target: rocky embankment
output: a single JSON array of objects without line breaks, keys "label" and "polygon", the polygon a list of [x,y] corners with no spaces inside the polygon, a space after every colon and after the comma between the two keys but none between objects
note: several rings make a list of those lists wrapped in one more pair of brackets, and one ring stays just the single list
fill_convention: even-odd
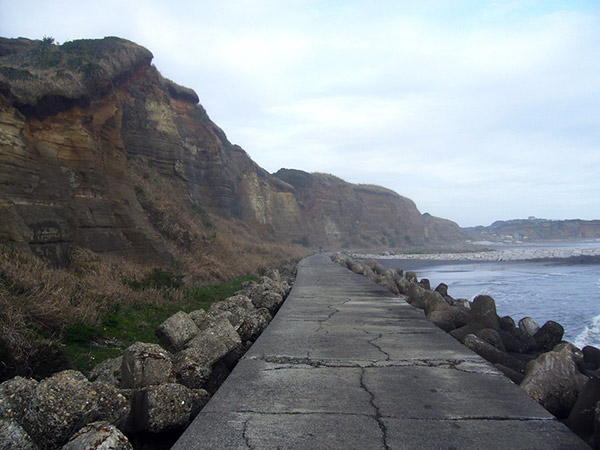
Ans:
[{"label": "rocky embankment", "polygon": [[126,349],[122,356],[99,363],[87,376],[75,370],[66,370],[40,381],[17,377],[0,384],[0,449],[112,449],[157,448],[157,441],[168,447],[193,419],[228,375],[241,357],[266,327],[288,294],[293,275],[283,280],[278,271],[271,271],[257,282],[249,282],[234,296],[212,304],[208,311],[199,310],[188,313],[180,311],[163,322],[155,332],[162,345],[137,342]]},{"label": "rocky embankment", "polygon": [[414,271],[404,274],[402,270],[385,268],[373,259],[365,263],[340,254],[333,254],[333,261],[386,287],[397,294],[405,295],[409,304],[422,310],[429,320],[491,363],[539,403],[595,448],[600,448],[600,349],[590,346],[580,349],[571,343],[563,340],[563,327],[557,322],[549,321],[540,327],[533,319],[526,317],[517,322],[509,316],[501,317],[497,315],[494,298],[486,295],[477,296],[473,301],[452,298],[449,294],[447,285],[441,284],[432,290],[427,279],[418,280]]}]

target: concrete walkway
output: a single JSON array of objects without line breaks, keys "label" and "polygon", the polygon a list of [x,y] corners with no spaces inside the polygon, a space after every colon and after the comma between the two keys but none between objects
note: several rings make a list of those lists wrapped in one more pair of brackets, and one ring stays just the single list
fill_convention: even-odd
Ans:
[{"label": "concrete walkway", "polygon": [[296,282],[290,295],[272,322],[173,448],[178,449],[397,449],[590,449],[582,441],[490,365],[425,319],[422,313],[378,285],[331,262],[326,254],[308,257],[300,263]]}]

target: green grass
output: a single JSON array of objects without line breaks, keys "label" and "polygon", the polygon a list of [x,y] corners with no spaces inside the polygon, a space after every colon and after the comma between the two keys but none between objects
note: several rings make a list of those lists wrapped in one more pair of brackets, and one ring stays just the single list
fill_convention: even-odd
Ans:
[{"label": "green grass", "polygon": [[73,325],[67,328],[62,339],[63,350],[75,368],[83,372],[87,372],[104,359],[116,357],[122,353],[128,346],[137,341],[152,343],[158,343],[155,333],[156,328],[169,317],[179,311],[189,312],[200,309],[208,309],[212,303],[231,296],[240,289],[243,282],[258,279],[253,276],[245,276],[232,281],[185,288],[183,298],[179,301],[167,302],[161,305],[118,305],[108,314],[104,317],[101,324],[95,327],[82,324]]}]

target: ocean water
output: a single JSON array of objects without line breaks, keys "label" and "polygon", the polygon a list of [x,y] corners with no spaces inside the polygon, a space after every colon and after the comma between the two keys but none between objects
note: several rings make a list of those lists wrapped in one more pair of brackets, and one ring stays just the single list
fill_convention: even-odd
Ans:
[{"label": "ocean water", "polygon": [[448,284],[449,295],[455,298],[466,298],[470,300],[481,294],[489,295],[495,299],[499,316],[510,315],[517,323],[522,317],[531,316],[540,326],[550,319],[559,322],[565,329],[565,339],[581,347],[588,345],[600,346],[600,264],[569,264],[553,262],[452,262],[393,260],[380,260],[384,266],[416,271],[419,279],[428,278],[433,289],[441,282]]}]

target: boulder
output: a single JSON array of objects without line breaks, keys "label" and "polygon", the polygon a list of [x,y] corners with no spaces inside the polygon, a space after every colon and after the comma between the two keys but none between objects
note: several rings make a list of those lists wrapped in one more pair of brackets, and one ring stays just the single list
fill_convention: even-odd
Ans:
[{"label": "boulder", "polygon": [[413,282],[409,282],[407,286],[407,291],[405,295],[407,295],[407,302],[412,305],[418,308],[423,309],[424,306],[422,305],[420,300],[427,291],[421,286]]},{"label": "boulder", "polygon": [[584,356],[582,352],[578,347],[571,343],[566,341],[562,341],[562,342],[558,344],[554,347],[552,351],[556,351],[559,352],[566,348],[570,350],[574,356],[575,362],[580,372],[584,373],[585,367]]},{"label": "boulder", "polygon": [[407,271],[405,275],[405,277],[409,282],[418,283],[417,278],[416,272],[412,271]]},{"label": "boulder", "polygon": [[449,307],[449,306],[443,297],[438,293],[434,291],[426,290],[420,286],[416,285],[412,285],[413,288],[411,290],[413,294],[410,298],[411,300],[411,305],[417,308],[422,309],[428,314],[435,309],[440,309]]},{"label": "boulder", "polygon": [[[515,327],[507,331],[501,330],[501,336],[504,337],[506,332],[511,335],[520,341],[520,343],[515,343],[515,345],[521,346],[525,345],[527,349],[523,351],[528,352],[535,351],[539,351],[538,345],[534,337],[530,335],[524,330],[518,327]],[[509,341],[505,341],[505,345],[508,351],[522,351],[520,350],[511,350]]]},{"label": "boulder", "polygon": [[88,377],[89,381],[99,381],[108,383],[118,387],[121,385],[121,370],[123,355],[113,358],[107,359],[96,365],[91,371]]},{"label": "boulder", "polygon": [[386,288],[390,291],[397,295],[399,294],[399,290],[398,287],[396,283],[391,276],[391,275],[388,274],[383,276],[378,276],[377,281],[378,284]]},{"label": "boulder", "polygon": [[16,449],[23,450],[37,450],[38,448],[29,435],[18,422],[12,419],[0,419],[0,450],[12,450]]},{"label": "boulder", "polygon": [[442,296],[447,297],[448,295],[448,286],[444,283],[440,283],[435,289],[435,291],[441,294]]},{"label": "boulder", "polygon": [[[534,340],[534,344],[532,347],[530,340],[522,339],[513,333],[500,329],[498,333],[502,341],[502,343],[506,351],[514,353],[526,353],[532,350],[537,347]],[[529,335],[525,335],[531,339],[532,339]],[[516,326],[514,330],[518,330]]]},{"label": "boulder", "polygon": [[162,345],[171,352],[176,352],[182,350],[188,342],[198,334],[199,330],[193,320],[184,311],[180,311],[167,319],[158,326],[155,333]]},{"label": "boulder", "polygon": [[523,330],[517,327],[511,316],[505,316],[498,319],[500,327],[499,334],[506,351],[514,353],[524,353],[538,348],[533,337]]},{"label": "boulder", "polygon": [[13,419],[20,423],[25,413],[28,406],[35,395],[35,391],[38,385],[38,381],[17,376],[0,384],[0,418],[8,420]]},{"label": "boulder", "polygon": [[410,282],[405,278],[401,278],[401,279],[396,282],[398,283],[396,283],[398,287],[399,293],[403,295],[407,295],[409,291],[410,286]]},{"label": "boulder", "polygon": [[118,394],[117,389],[106,383],[90,383],[81,373],[71,370],[67,370],[56,374],[39,382],[34,395],[22,420],[23,427],[30,435],[40,448],[55,448],[64,445],[75,432],[86,424],[99,420],[105,420],[116,422],[124,420],[129,411],[129,406],[126,398]]},{"label": "boulder", "polygon": [[428,314],[433,311],[439,309],[450,309],[452,308],[440,294],[434,291],[426,290],[422,298],[425,313]]},{"label": "boulder", "polygon": [[523,374],[512,369],[501,364],[495,363],[497,364],[493,364],[496,368],[516,384],[519,385],[522,381],[524,378],[524,374]]},{"label": "boulder", "polygon": [[464,309],[458,307],[454,307],[447,305],[433,310],[426,314],[427,319],[443,330],[449,332],[464,325],[468,314]]},{"label": "boulder", "polygon": [[474,334],[488,343],[492,345],[502,352],[507,352],[500,335],[499,332],[493,329],[489,328],[484,328],[475,332]]},{"label": "boulder", "polygon": [[237,308],[241,308],[249,312],[253,311],[255,308],[251,300],[248,296],[242,294],[238,294],[233,296],[229,297],[224,300],[211,304],[209,311],[215,313],[219,311],[226,311],[231,310]]},{"label": "boulder", "polygon": [[397,283],[402,277],[402,276],[395,268],[391,268],[386,270],[386,275],[388,275]]},{"label": "boulder", "polygon": [[211,364],[208,360],[205,354],[198,349],[193,347],[189,347],[174,356],[173,364],[177,382],[191,389],[195,389],[204,388],[210,377],[212,370]]},{"label": "boulder", "polygon": [[206,365],[211,365],[215,362],[220,360],[225,357],[229,352],[235,352],[241,345],[241,340],[239,335],[227,319],[222,319],[206,329],[201,331],[197,336],[188,343],[188,348],[194,348],[206,363]]},{"label": "boulder", "polygon": [[[232,313],[232,309],[224,310],[214,308],[213,310],[208,312],[203,310],[199,310],[193,311],[188,314],[201,332],[217,324],[223,320],[226,320],[230,322],[235,329],[239,324],[240,316],[246,313],[246,311],[243,312],[236,308]],[[254,304],[251,310],[255,310]]]},{"label": "boulder", "polygon": [[454,306],[460,306],[468,310],[471,308],[471,302],[467,299],[461,298],[459,299],[452,299],[451,304]]},{"label": "boulder", "polygon": [[331,255],[331,259],[334,263],[342,265],[345,265],[345,257],[339,253],[335,253]]},{"label": "boulder", "polygon": [[426,315],[427,319],[433,323],[438,327],[447,332],[455,329],[453,317],[453,312],[447,309],[440,309],[432,311]]},{"label": "boulder", "polygon": [[484,328],[484,326],[478,323],[469,323],[461,327],[451,331],[449,334],[456,339],[462,343],[463,343],[466,336],[470,334],[476,334],[476,332]]},{"label": "boulder", "polygon": [[[247,309],[237,306],[233,306],[226,310],[222,310],[217,307],[212,307],[216,304],[213,304],[209,310],[209,314],[213,314],[216,316],[220,316],[222,315],[227,318],[236,331],[245,319],[250,313]],[[254,307],[252,307],[252,311],[255,311]]]},{"label": "boulder", "polygon": [[265,276],[269,278],[278,283],[280,283],[282,280],[280,273],[277,269],[270,269],[266,271]]},{"label": "boulder", "polygon": [[469,322],[476,322],[482,324],[486,328],[490,328],[496,330],[500,330],[499,322],[494,299],[492,297],[485,295],[479,295],[474,299],[470,309]]},{"label": "boulder", "polygon": [[549,352],[557,345],[561,342],[564,333],[564,329],[559,323],[552,321],[548,321],[535,333],[534,338],[539,348],[543,352]]},{"label": "boulder", "polygon": [[588,439],[594,433],[594,413],[597,405],[600,400],[600,379],[596,378],[589,378],[580,393],[565,423],[568,427],[584,439]]},{"label": "boulder", "polygon": [[241,342],[255,341],[268,325],[272,318],[268,310],[264,308],[261,308],[247,315],[237,329]]},{"label": "boulder", "polygon": [[166,350],[156,344],[152,344],[137,342],[126,349],[123,354],[123,358],[121,368],[122,379],[121,386],[124,388],[140,388],[156,384],[173,382],[175,378],[172,362],[170,357]]},{"label": "boulder", "polygon": [[482,339],[472,334],[468,334],[464,339],[463,342],[466,346],[485,359],[493,364],[500,364],[518,372],[524,372],[526,366],[525,362],[512,357],[506,353],[499,350],[495,347]]},{"label": "boulder", "polygon": [[272,291],[267,290],[263,291],[261,295],[256,295],[251,298],[254,305],[257,309],[264,308],[268,309],[270,313],[274,313],[279,307],[283,301],[283,297],[279,293]]},{"label": "boulder", "polygon": [[499,318],[499,323],[500,329],[506,331],[510,331],[516,328],[516,326],[515,322],[513,318],[509,316],[504,316]]},{"label": "boulder", "polygon": [[377,276],[373,270],[367,265],[366,264],[363,268],[363,270],[362,274],[369,279],[376,282],[377,280]]},{"label": "boulder", "polygon": [[524,381],[520,385],[523,390],[551,413],[560,419],[567,417],[575,404],[579,393],[579,381],[577,377],[579,373],[572,353],[568,348],[558,352],[550,351],[541,355],[535,360],[528,363]]},{"label": "boulder", "polygon": [[464,327],[468,323],[469,311],[468,309],[462,306],[458,305],[454,305],[450,307],[456,311],[454,317],[454,321],[455,329]]},{"label": "boulder", "polygon": [[256,306],[256,301],[260,301],[265,292],[271,292],[279,294],[283,298],[285,298],[289,292],[290,286],[284,282],[278,283],[267,277],[262,276],[257,283],[253,281],[244,283],[241,293],[248,296]]},{"label": "boulder", "polygon": [[540,327],[534,319],[530,317],[524,317],[519,321],[518,325],[520,329],[521,329],[531,336],[534,336],[540,328]]},{"label": "boulder", "polygon": [[378,262],[374,260],[370,260],[367,265],[378,275],[380,276],[384,276],[386,272],[386,268],[381,264]]},{"label": "boulder", "polygon": [[429,279],[426,278],[422,278],[419,282],[420,285],[424,287],[423,288],[427,290],[431,290],[431,287]]},{"label": "boulder", "polygon": [[210,325],[213,315],[209,315],[205,310],[201,309],[193,311],[188,314],[189,318],[192,319],[195,324],[199,330],[204,330]]},{"label": "boulder", "polygon": [[598,368],[600,367],[600,349],[593,346],[584,346],[582,349],[585,364],[589,364],[593,367]]},{"label": "boulder", "polygon": [[122,434],[118,428],[107,422],[103,421],[99,421],[88,424],[72,436],[68,443],[63,446],[61,450],[134,450],[126,436]]},{"label": "boulder", "polygon": [[350,266],[350,270],[355,273],[358,274],[362,275],[363,270],[363,266],[361,263],[354,261]]},{"label": "boulder", "polygon": [[135,393],[134,400],[134,409],[136,410],[135,425],[135,431],[146,431],[155,433],[181,429],[189,424],[195,403],[195,395],[193,391],[182,385],[175,383],[165,383],[165,384],[149,386]]},{"label": "boulder", "polygon": [[91,382],[91,389],[96,393],[95,398],[95,411],[93,420],[102,420],[113,424],[119,427],[123,427],[130,418],[132,412],[130,400],[124,395],[126,391],[118,388],[111,384],[99,381]]}]

